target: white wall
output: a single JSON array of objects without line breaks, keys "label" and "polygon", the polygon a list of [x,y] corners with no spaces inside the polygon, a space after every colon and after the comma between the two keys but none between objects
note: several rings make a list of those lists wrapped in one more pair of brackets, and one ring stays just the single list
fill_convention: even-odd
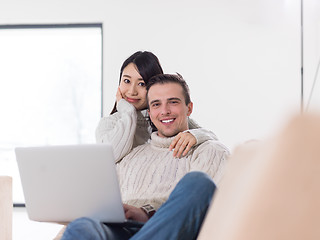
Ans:
[{"label": "white wall", "polygon": [[104,103],[105,115],[109,112],[113,104],[119,75],[119,70],[123,60],[137,50],[148,50],[154,52],[159,58],[166,72],[180,72],[189,84],[194,105],[193,118],[203,126],[215,132],[223,143],[232,149],[235,145],[249,139],[265,137],[279,127],[288,116],[300,109],[300,0],[199,0],[195,1],[177,0],[138,0],[134,1],[126,0],[27,0],[0,0],[0,24],[65,23],[104,22]]}]

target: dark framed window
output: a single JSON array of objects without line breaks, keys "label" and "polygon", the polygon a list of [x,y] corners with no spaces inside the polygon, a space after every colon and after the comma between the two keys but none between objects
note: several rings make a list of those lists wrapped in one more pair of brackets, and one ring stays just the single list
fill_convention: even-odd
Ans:
[{"label": "dark framed window", "polygon": [[95,143],[95,129],[102,114],[102,93],[103,37],[102,24],[62,24],[40,25],[0,25],[0,107],[1,111],[0,138],[0,175],[8,175],[13,177],[13,200],[15,204],[24,203],[24,199],[14,152],[14,147],[32,146]]}]

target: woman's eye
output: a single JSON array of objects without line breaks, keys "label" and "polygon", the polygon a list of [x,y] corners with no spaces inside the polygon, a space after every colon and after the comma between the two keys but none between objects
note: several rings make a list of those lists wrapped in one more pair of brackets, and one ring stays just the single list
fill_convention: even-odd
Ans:
[{"label": "woman's eye", "polygon": [[139,82],[139,84],[137,85],[144,87],[145,85],[145,83],[143,82]]},{"label": "woman's eye", "polygon": [[125,82],[123,83],[130,83],[130,81],[131,80],[127,79],[122,80]]}]

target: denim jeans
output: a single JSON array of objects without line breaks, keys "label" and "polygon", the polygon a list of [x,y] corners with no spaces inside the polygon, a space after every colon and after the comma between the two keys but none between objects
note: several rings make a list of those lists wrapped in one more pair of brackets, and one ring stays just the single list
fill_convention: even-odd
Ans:
[{"label": "denim jeans", "polygon": [[[180,240],[196,239],[210,203],[214,192],[216,188],[211,178],[206,174],[202,172],[190,172],[181,179],[170,195],[167,201],[163,204],[149,221],[140,229],[133,230],[133,237],[129,238],[132,240],[171,240],[182,239]],[[74,239],[81,240],[87,240],[91,239],[100,240],[107,240],[104,224],[88,218],[79,218],[69,224],[61,240],[70,240]]]}]

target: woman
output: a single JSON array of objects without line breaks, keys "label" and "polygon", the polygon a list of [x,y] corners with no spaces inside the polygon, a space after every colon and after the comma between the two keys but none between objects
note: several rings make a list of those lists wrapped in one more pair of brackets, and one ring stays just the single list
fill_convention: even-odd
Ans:
[{"label": "woman", "polygon": [[[149,140],[152,130],[147,112],[146,85],[151,77],[164,73],[158,59],[153,53],[145,51],[138,51],[125,60],[120,71],[120,77],[118,90],[116,96],[116,103],[110,115],[102,118],[96,130],[96,139],[98,143],[108,142],[112,144],[114,151],[116,162],[120,161],[132,148],[145,143]],[[211,132],[201,128],[193,121],[189,119],[189,128],[192,130],[178,134],[170,146],[170,150],[174,149],[173,154],[178,157],[182,155],[186,155],[192,146],[210,139],[217,139],[215,135]]]}]

